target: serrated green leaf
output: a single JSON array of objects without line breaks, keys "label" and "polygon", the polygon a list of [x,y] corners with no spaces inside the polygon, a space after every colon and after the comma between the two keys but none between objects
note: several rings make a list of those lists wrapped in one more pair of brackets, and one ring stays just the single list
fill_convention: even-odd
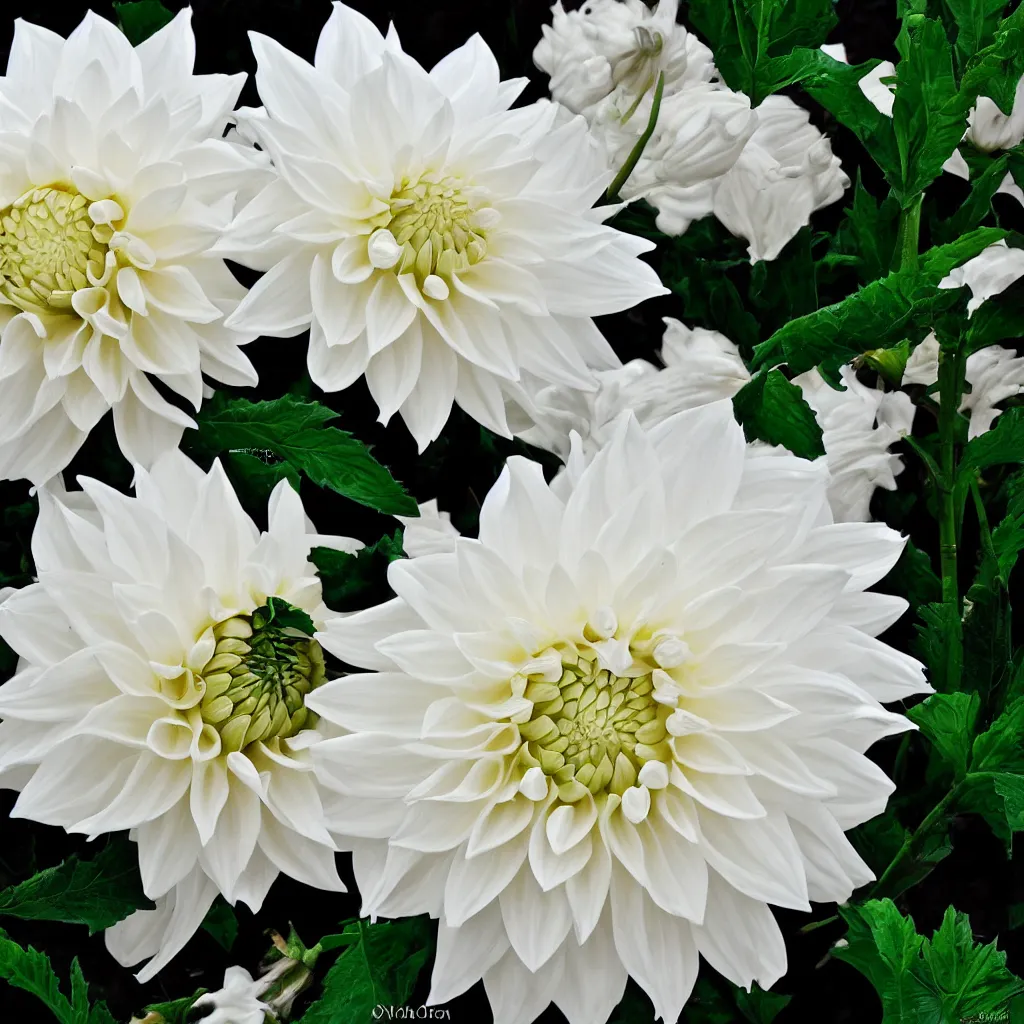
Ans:
[{"label": "serrated green leaf", "polygon": [[199,431],[188,433],[186,443],[208,454],[270,452],[310,478],[314,483],[331,489],[353,500],[388,514],[417,515],[417,504],[383,466],[374,459],[368,446],[348,433],[327,424],[338,415],[324,406],[287,395],[275,400],[257,402],[228,398],[219,393],[198,415]]},{"label": "serrated green leaf", "polygon": [[1020,739],[1024,732],[1024,698],[1017,698],[992,724],[989,729],[974,739],[971,772],[1001,772],[1024,773],[1024,746]]},{"label": "serrated green leaf", "polygon": [[733,88],[748,94],[755,106],[767,96],[789,83],[778,62],[787,57],[796,48],[814,49],[821,44],[837,21],[832,0],[734,0],[730,3],[722,0],[690,0],[688,15],[693,24],[710,42],[717,66],[726,82]]},{"label": "serrated green leaf", "polygon": [[968,917],[948,907],[941,926],[930,940],[918,935],[912,919],[901,915],[892,901],[872,900],[859,907],[840,907],[840,913],[849,925],[847,945],[832,949],[835,957],[851,964],[869,979],[883,1001],[883,1024],[942,1024],[1005,1010],[1008,1001],[1024,989],[1022,983],[1007,970],[1005,954],[996,949],[995,944],[975,945]]},{"label": "serrated green leaf", "polygon": [[932,566],[929,556],[908,540],[895,566],[879,585],[878,589],[887,593],[899,595],[906,598],[912,609],[919,609],[927,604],[940,601],[941,597],[941,583]]},{"label": "serrated green leaf", "polygon": [[913,29],[906,21],[897,42],[902,58],[897,67],[897,83],[893,113],[893,125],[900,155],[901,171],[899,179],[890,181],[898,198],[906,205],[940,175],[943,165],[957,147],[966,131],[968,108],[961,103],[953,68],[952,49],[941,22],[927,18],[916,21]]},{"label": "serrated green leaf", "polygon": [[992,780],[995,791],[1003,800],[1008,827],[1014,832],[1024,831],[1024,775],[1008,773],[997,773]]},{"label": "serrated green leaf", "polygon": [[1006,969],[1006,954],[996,949],[995,943],[984,945],[975,944],[968,917],[949,906],[941,924],[930,942],[926,940],[923,946],[924,974],[933,983],[943,1020],[960,1020],[1003,1010],[1010,998],[1024,990],[1024,985]]},{"label": "serrated green leaf", "polygon": [[1000,416],[992,429],[970,441],[965,448],[961,461],[961,471],[981,469],[1000,464],[1024,463],[1024,408],[1017,407],[1008,410]]},{"label": "serrated green leaf", "polygon": [[77,1007],[61,992],[59,980],[46,955],[30,946],[26,948],[20,946],[0,930],[0,976],[10,984],[35,996],[47,1007],[60,1024],[89,1024],[89,1011],[84,983],[76,962],[73,968],[73,976],[78,972],[73,988],[76,998]]},{"label": "serrated green leaf", "polygon": [[971,747],[980,701],[978,694],[954,693],[936,693],[931,695],[922,703],[908,710],[907,716],[917,724],[958,778],[966,772],[971,752]]},{"label": "serrated green leaf", "polygon": [[113,7],[118,20],[118,26],[133,45],[137,46],[174,19],[174,14],[166,8],[157,0],[134,0],[134,2],[118,2],[114,1]]},{"label": "serrated green leaf", "polygon": [[848,298],[790,322],[755,349],[753,368],[785,362],[794,374],[818,366],[834,379],[837,368],[867,350],[891,347],[915,332],[917,341],[929,330],[938,312],[956,305],[958,289],[940,290],[937,285],[955,267],[972,258],[1006,235],[999,228],[980,228],[953,242],[932,248],[922,255],[918,267],[899,270],[861,288]]},{"label": "serrated green leaf", "polygon": [[412,918],[369,925],[359,922],[360,938],[346,949],[325,975],[322,996],[306,1010],[297,1024],[329,1024],[370,1019],[374,1007],[382,1005],[403,1006],[414,989],[417,977],[431,954],[432,940],[429,926],[424,918]]},{"label": "serrated green leaf", "polygon": [[782,445],[798,456],[813,459],[825,453],[821,429],[799,386],[792,383],[777,369],[757,375],[735,395],[733,401],[734,410],[748,440],[761,440],[774,445]]},{"label": "serrated green leaf", "polygon": [[1024,7],[1018,6],[1011,14],[1001,21],[990,44],[980,50],[968,61],[960,85],[962,102],[969,107],[979,95],[989,96],[1006,115],[1012,112],[1017,85],[1024,72]]},{"label": "serrated green leaf", "polygon": [[992,213],[992,201],[1006,177],[1009,158],[1005,153],[998,156],[989,157],[984,168],[979,168],[979,173],[970,175],[970,194],[960,208],[949,220],[934,227],[932,233],[933,241],[943,241],[952,240],[977,227]]},{"label": "serrated green leaf", "polygon": [[958,29],[955,47],[964,59],[970,58],[982,48],[992,43],[996,29],[1000,22],[1002,14],[1006,7],[1006,0],[944,0],[954,19]]},{"label": "serrated green leaf", "polygon": [[934,689],[940,693],[947,692],[950,688],[951,648],[954,655],[960,651],[960,645],[953,641],[962,628],[954,607],[940,601],[918,607],[918,615],[921,621],[914,626],[918,635],[918,654],[928,667],[929,680]]},{"label": "serrated green leaf", "polygon": [[83,862],[74,854],[60,865],[40,872],[28,880],[0,892],[0,915],[30,920],[44,920],[87,925],[91,934],[116,924],[138,909],[152,907],[142,890],[136,846],[126,840],[114,839],[93,859]]},{"label": "serrated green leaf", "polygon": [[869,283],[889,273],[896,244],[899,218],[899,205],[893,196],[888,196],[881,204],[865,189],[859,171],[853,193],[853,201],[846,213],[835,239],[836,252],[856,256],[861,283]]}]

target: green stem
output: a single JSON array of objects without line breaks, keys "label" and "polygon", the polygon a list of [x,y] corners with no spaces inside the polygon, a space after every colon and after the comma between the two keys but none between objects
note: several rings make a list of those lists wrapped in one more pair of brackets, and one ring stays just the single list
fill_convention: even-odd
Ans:
[{"label": "green stem", "polygon": [[868,898],[874,899],[885,895],[885,887],[897,870],[911,853],[919,840],[933,829],[945,815],[948,808],[957,798],[962,783],[956,783],[932,810],[915,830],[905,840],[900,849],[871,889]]},{"label": "green stem", "polygon": [[658,78],[653,99],[651,113],[646,127],[643,133],[637,141],[626,160],[606,192],[606,198],[610,203],[618,200],[619,194],[638,162],[646,146],[653,134],[658,119],[664,88],[664,72]]},{"label": "green stem", "polygon": [[897,246],[894,254],[893,265],[894,270],[913,268],[918,265],[918,254],[921,211],[924,197],[923,193],[914,198],[909,206],[901,210],[897,240]]},{"label": "green stem", "polygon": [[958,561],[956,519],[956,505],[954,492],[957,468],[955,446],[958,411],[962,386],[962,361],[959,348],[955,350],[940,349],[939,384],[939,429],[940,441],[939,518],[942,600],[948,609],[948,620],[953,626],[947,649],[946,684],[949,690],[959,691],[963,657],[961,619],[962,612],[958,584]]}]

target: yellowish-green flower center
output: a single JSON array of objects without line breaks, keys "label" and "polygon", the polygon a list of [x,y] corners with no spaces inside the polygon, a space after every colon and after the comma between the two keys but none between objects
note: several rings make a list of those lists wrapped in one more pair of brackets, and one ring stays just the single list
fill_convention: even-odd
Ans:
[{"label": "yellowish-green flower center", "polygon": [[214,655],[201,672],[206,688],[200,707],[202,719],[220,732],[223,753],[241,750],[253,742],[289,737],[315,724],[316,716],[305,707],[305,695],[325,681],[324,656],[317,641],[293,628],[282,628],[267,622],[260,610],[250,616],[235,616],[213,627],[217,642]]},{"label": "yellowish-green flower center", "polygon": [[535,703],[531,720],[519,726],[520,735],[526,742],[522,760],[539,766],[553,780],[563,801],[574,802],[589,792],[595,795],[605,792],[621,794],[635,782],[639,771],[648,760],[670,760],[665,721],[672,712],[653,698],[654,684],[651,673],[635,677],[618,676],[600,667],[594,652],[584,649],[579,655],[564,654],[562,678],[556,683],[530,681],[524,695]]},{"label": "yellowish-green flower center", "polygon": [[90,286],[90,272],[94,280],[102,276],[111,230],[109,226],[95,224],[89,214],[89,200],[68,186],[54,186],[29,190],[0,215],[0,293],[11,303],[23,310],[39,314],[71,312],[73,292]]},{"label": "yellowish-green flower center", "polygon": [[429,298],[441,300],[448,298],[454,274],[468,269],[485,258],[487,251],[487,231],[501,221],[498,211],[488,205],[483,191],[452,175],[424,174],[416,179],[404,178],[389,200],[387,209],[376,219],[377,229],[368,238],[368,256],[372,265],[381,270],[393,270],[397,275],[414,274],[418,288]]}]

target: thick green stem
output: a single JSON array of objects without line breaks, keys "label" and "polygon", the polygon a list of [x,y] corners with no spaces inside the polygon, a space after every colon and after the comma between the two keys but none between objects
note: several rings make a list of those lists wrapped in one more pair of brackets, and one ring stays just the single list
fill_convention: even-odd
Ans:
[{"label": "thick green stem", "polygon": [[955,488],[956,478],[956,425],[962,385],[962,359],[959,348],[955,350],[943,349],[940,353],[939,378],[939,428],[940,442],[939,519],[942,602],[946,606],[950,633],[947,649],[946,686],[949,691],[959,690],[963,659],[961,617],[962,613],[958,581],[958,565]]},{"label": "thick green stem", "polygon": [[957,782],[946,794],[921,823],[913,833],[908,836],[881,876],[872,887],[868,898],[883,898],[886,894],[886,885],[914,849],[917,843],[935,827],[945,816],[949,807],[958,796],[961,784]]},{"label": "thick green stem", "polygon": [[632,173],[653,133],[659,116],[664,87],[664,72],[659,74],[656,85],[648,124],[606,192],[606,199],[610,202],[617,201],[621,190]]},{"label": "thick green stem", "polygon": [[924,197],[922,193],[913,200],[909,206],[901,210],[896,249],[893,260],[893,269],[898,270],[916,267],[918,263],[918,255],[921,211]]}]

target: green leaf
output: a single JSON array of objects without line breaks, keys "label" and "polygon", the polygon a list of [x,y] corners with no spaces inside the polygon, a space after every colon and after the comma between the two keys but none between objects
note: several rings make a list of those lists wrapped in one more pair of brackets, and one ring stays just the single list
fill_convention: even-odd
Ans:
[{"label": "green leaf", "polygon": [[932,248],[922,255],[918,267],[894,271],[884,278],[866,285],[844,300],[791,321],[755,349],[753,368],[785,362],[792,373],[797,374],[819,365],[834,378],[837,368],[868,349],[887,348],[900,343],[914,330],[920,338],[927,333],[937,312],[955,305],[958,289],[938,290],[938,284],[953,268],[975,256],[1006,234],[999,229],[981,227],[954,242]]},{"label": "green leaf", "polygon": [[0,930],[0,976],[10,984],[35,996],[47,1007],[60,1024],[113,1024],[113,1019],[103,1003],[98,1003],[90,1008],[86,983],[76,957],[71,966],[71,1001],[61,991],[59,981],[46,955],[30,947],[24,949]]},{"label": "green leaf", "polygon": [[917,934],[913,921],[901,915],[890,899],[869,901],[861,906],[839,906],[839,913],[848,923],[847,946],[832,947],[833,956],[850,964],[867,977],[883,1001],[883,1024],[917,1020],[917,1008],[928,993],[911,969],[919,962],[923,938]]},{"label": "green leaf", "polygon": [[992,541],[999,578],[1004,586],[1008,586],[1009,580],[1020,553],[1024,548],[1024,472],[1018,472],[1007,483],[1009,498],[1005,516],[992,531]]},{"label": "green leaf", "polygon": [[899,215],[899,204],[891,194],[881,204],[864,188],[859,170],[853,194],[853,202],[847,211],[836,236],[835,247],[839,253],[856,256],[861,282],[867,283],[889,274],[896,244]]},{"label": "green leaf", "polygon": [[933,569],[929,556],[908,540],[900,557],[895,566],[879,585],[878,589],[888,593],[905,597],[913,609],[919,609],[926,604],[941,601],[941,582]]},{"label": "green leaf", "polygon": [[222,461],[232,483],[243,504],[249,507],[265,506],[273,490],[282,479],[287,479],[296,491],[300,490],[301,476],[293,465],[284,461],[266,461],[256,455],[245,452],[229,452],[222,457]]},{"label": "green leaf", "polygon": [[1005,968],[1006,955],[991,945],[975,945],[968,918],[949,906],[940,927],[930,940],[918,935],[912,919],[901,915],[895,905],[888,900],[871,900],[859,907],[843,906],[838,910],[849,925],[846,945],[833,948],[833,956],[851,964],[869,979],[883,1001],[883,1024],[941,1024],[1004,1010],[1008,1001],[1024,989],[1024,985]]},{"label": "green leaf", "polygon": [[961,461],[961,471],[981,469],[1000,464],[1024,463],[1024,408],[1015,407],[1002,414],[992,429],[970,441],[965,447]]},{"label": "green leaf", "polygon": [[225,950],[230,952],[237,937],[238,931],[238,923],[234,909],[219,895],[211,906],[204,919],[201,926]]},{"label": "green leaf", "polygon": [[971,752],[971,747],[980,701],[978,694],[954,693],[935,693],[922,703],[908,710],[907,717],[915,722],[959,778],[966,772]]},{"label": "green leaf", "polygon": [[322,584],[324,602],[334,611],[346,611],[367,606],[374,594],[386,600],[388,591],[386,580],[387,567],[390,562],[403,556],[401,531],[396,531],[393,536],[384,536],[374,544],[352,554],[321,547],[314,548],[309,557],[317,567]]},{"label": "green leaf", "polygon": [[918,614],[921,621],[914,625],[918,635],[918,653],[929,669],[929,680],[935,690],[941,693],[946,692],[950,689],[949,677],[950,651],[955,636],[960,627],[956,610],[952,605],[941,602],[934,602],[919,607]]},{"label": "green leaf", "polygon": [[728,85],[751,96],[752,104],[756,106],[761,100],[787,83],[776,60],[789,55],[795,47],[814,48],[821,44],[837,21],[831,0],[731,0],[691,0],[688,9],[689,19],[708,40],[715,54],[715,62]]},{"label": "green leaf", "polygon": [[929,943],[926,939],[923,948],[925,971],[934,985],[944,1020],[960,1020],[998,1011],[1004,1009],[1009,999],[1024,990],[1024,985],[1006,969],[1006,954],[997,950],[994,942],[987,945],[976,945],[967,915],[958,912],[950,906],[946,911],[941,925]]},{"label": "green leaf", "polygon": [[775,1019],[785,1008],[791,1000],[791,996],[762,990],[755,981],[749,993],[742,989],[737,988],[734,993],[737,1006],[744,1018],[752,1024],[771,1024]]},{"label": "green leaf", "polygon": [[368,925],[361,921],[356,926],[359,936],[338,959],[324,978],[322,995],[301,1017],[298,1024],[337,1024],[341,1022],[370,1020],[373,1008],[380,1005],[403,1006],[412,993],[418,976],[431,954],[433,944],[429,925],[423,917]]},{"label": "green leaf", "polygon": [[200,987],[192,995],[169,1001],[147,1005],[144,1009],[143,1016],[147,1014],[159,1015],[163,1020],[164,1024],[187,1024],[190,1010],[196,1001],[209,990]]},{"label": "green leaf", "polygon": [[994,35],[1006,5],[1006,0],[944,0],[958,27],[956,47],[962,57],[969,58],[993,41]]},{"label": "green leaf", "polygon": [[972,229],[977,228],[992,211],[992,201],[1007,174],[1008,158],[1006,154],[987,159],[984,167],[976,174],[972,173],[970,181],[970,194],[953,217],[932,229],[932,241],[943,241],[952,240]]},{"label": "green leaf", "polygon": [[137,46],[174,19],[174,14],[166,8],[157,0],[136,0],[136,2],[114,2],[113,6],[118,22],[118,26],[133,45]]},{"label": "green leaf", "polygon": [[293,606],[283,599],[272,595],[268,600],[267,605],[257,610],[265,625],[272,625],[276,628],[283,630],[294,629],[307,636],[312,636],[316,630],[313,620],[306,612]]},{"label": "green leaf", "polygon": [[1024,831],[1024,776],[1018,774],[1004,773],[998,773],[993,778],[993,786],[996,792],[1003,800],[1008,827],[1014,832]]},{"label": "green leaf", "polygon": [[1024,698],[1017,698],[992,724],[988,730],[974,739],[971,772],[1024,772],[1024,745],[1019,741],[1024,732]]},{"label": "green leaf", "polygon": [[347,432],[325,425],[338,417],[330,408],[287,395],[271,401],[252,402],[218,393],[198,417],[199,429],[188,436],[188,443],[206,454],[214,455],[226,452],[249,454],[269,452],[309,477],[313,482],[387,514],[417,515],[416,503],[386,469],[373,458],[367,446]]},{"label": "green leaf", "polygon": [[0,914],[27,920],[44,920],[87,925],[91,935],[115,924],[136,910],[153,906],[142,891],[135,844],[120,839],[112,840],[94,859],[82,862],[75,854],[58,866],[46,869],[25,881],[0,892]]},{"label": "green leaf", "polygon": [[977,52],[967,63],[960,85],[962,101],[969,106],[979,94],[991,97],[1005,114],[1009,115],[1012,111],[1017,85],[1024,72],[1024,7],[1018,6],[1011,14],[1001,21],[990,44]]},{"label": "green leaf", "polygon": [[799,386],[792,383],[777,368],[765,373],[758,374],[734,396],[733,403],[736,417],[743,427],[748,440],[760,439],[774,445],[782,445],[798,456],[813,459],[825,453],[821,429]]},{"label": "green leaf", "polygon": [[893,124],[901,161],[900,180],[890,180],[896,194],[905,206],[940,175],[943,164],[958,146],[967,127],[968,108],[961,104],[953,69],[952,48],[940,21],[922,18],[912,29],[906,21],[897,42],[902,58],[897,68],[897,85],[893,110]]}]

